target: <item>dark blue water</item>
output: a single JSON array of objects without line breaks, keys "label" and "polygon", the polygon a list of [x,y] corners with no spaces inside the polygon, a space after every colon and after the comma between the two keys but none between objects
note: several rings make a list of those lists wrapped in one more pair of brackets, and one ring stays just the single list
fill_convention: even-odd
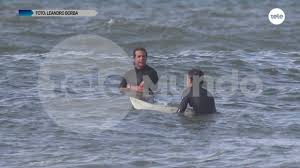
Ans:
[{"label": "dark blue water", "polygon": [[[94,1],[52,2],[16,1],[0,2],[0,154],[0,167],[47,167],[51,168],[80,167],[293,167],[299,167],[300,153],[300,124],[298,119],[300,115],[300,50],[299,43],[300,39],[299,2],[295,1],[180,1],[158,1]],[[46,71],[45,64],[56,66],[50,70],[58,70],[72,75],[72,69],[82,70],[98,60],[101,76],[121,75],[125,72],[121,69],[131,67],[131,57],[119,57],[116,62],[109,62],[110,54],[88,55],[86,51],[69,53],[72,59],[61,59],[62,53],[56,54],[55,60],[51,55],[55,46],[64,40],[79,35],[90,35],[110,39],[130,56],[133,48],[140,46],[146,47],[149,53],[148,63],[158,71],[162,85],[166,84],[166,77],[176,77],[175,91],[161,95],[162,103],[179,101],[178,95],[184,84],[184,74],[192,67],[199,67],[208,75],[214,78],[213,90],[219,115],[188,118],[152,111],[134,110],[120,105],[130,103],[107,92],[86,86],[85,82],[90,79],[90,75],[82,75],[70,85],[76,87],[75,93],[69,92],[68,98],[80,98],[77,103],[58,101],[52,104],[41,92],[41,74]],[[16,17],[17,9],[92,9],[98,12],[97,17],[61,18],[50,17],[46,18]],[[80,116],[71,121],[59,117],[66,115],[103,113],[102,108],[113,114],[117,112],[126,112],[119,123],[98,132],[92,123],[99,124],[100,119],[94,118],[83,120]],[[255,96],[242,91],[241,81],[252,78],[260,79],[262,88]],[[283,9],[286,19],[283,24],[276,26],[271,24],[268,19],[269,10],[276,7]],[[226,94],[232,89],[230,81],[218,86],[219,79],[230,79],[236,71],[238,75],[237,88],[233,94]],[[94,97],[107,97],[106,103],[94,103]],[[82,41],[91,46],[91,39]],[[54,89],[56,95],[61,95]],[[248,89],[254,88],[251,84]]]}]

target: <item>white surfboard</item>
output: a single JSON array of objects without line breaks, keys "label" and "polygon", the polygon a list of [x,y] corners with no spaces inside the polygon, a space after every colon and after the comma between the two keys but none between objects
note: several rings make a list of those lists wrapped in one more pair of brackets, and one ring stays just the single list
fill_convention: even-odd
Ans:
[{"label": "white surfboard", "polygon": [[132,104],[135,109],[140,110],[140,109],[147,110],[151,110],[158,111],[166,113],[175,113],[177,111],[177,107],[164,106],[164,105],[153,104],[137,99],[133,97],[129,97]]}]

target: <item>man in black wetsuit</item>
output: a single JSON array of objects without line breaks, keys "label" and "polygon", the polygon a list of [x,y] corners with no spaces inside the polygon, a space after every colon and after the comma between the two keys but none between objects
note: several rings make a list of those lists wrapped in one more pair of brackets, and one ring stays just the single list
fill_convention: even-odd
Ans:
[{"label": "man in black wetsuit", "polygon": [[124,77],[123,77],[119,87],[123,90],[127,90],[144,93],[148,93],[152,94],[155,89],[156,89],[156,85],[158,81],[158,76],[156,71],[151,67],[146,64],[147,58],[147,53],[146,49],[142,48],[137,48],[133,51],[134,65],[134,69],[130,70],[129,71],[125,73]]},{"label": "man in black wetsuit", "polygon": [[183,98],[181,102],[177,111],[177,113],[182,113],[186,110],[188,103],[193,109],[194,114],[200,114],[215,113],[216,111],[215,102],[213,97],[206,89],[202,88],[203,81],[202,80],[203,75],[204,75],[202,71],[197,69],[193,69],[188,72],[188,76],[187,83],[188,88],[185,90]]}]

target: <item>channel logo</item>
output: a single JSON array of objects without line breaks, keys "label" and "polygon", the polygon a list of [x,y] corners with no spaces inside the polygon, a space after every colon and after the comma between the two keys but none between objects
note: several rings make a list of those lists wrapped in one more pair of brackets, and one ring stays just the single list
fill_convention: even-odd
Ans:
[{"label": "channel logo", "polygon": [[268,17],[270,22],[275,25],[279,25],[283,23],[285,19],[285,14],[282,9],[278,8],[273,8],[275,9],[272,9],[269,13]]}]

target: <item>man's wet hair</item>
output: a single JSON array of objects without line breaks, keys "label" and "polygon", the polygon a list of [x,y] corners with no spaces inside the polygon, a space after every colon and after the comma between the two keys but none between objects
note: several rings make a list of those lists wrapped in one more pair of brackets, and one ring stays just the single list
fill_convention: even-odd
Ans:
[{"label": "man's wet hair", "polygon": [[144,52],[146,57],[147,57],[147,52],[145,48],[139,47],[137,48],[135,48],[133,52],[133,58],[135,58],[136,54],[135,56],[136,51],[143,51]]},{"label": "man's wet hair", "polygon": [[[195,77],[198,77],[200,80],[201,76],[202,78],[204,74],[200,69],[192,69],[188,71],[188,76],[191,81],[193,81],[194,76]],[[203,80],[201,80],[200,84],[203,84]]]}]

